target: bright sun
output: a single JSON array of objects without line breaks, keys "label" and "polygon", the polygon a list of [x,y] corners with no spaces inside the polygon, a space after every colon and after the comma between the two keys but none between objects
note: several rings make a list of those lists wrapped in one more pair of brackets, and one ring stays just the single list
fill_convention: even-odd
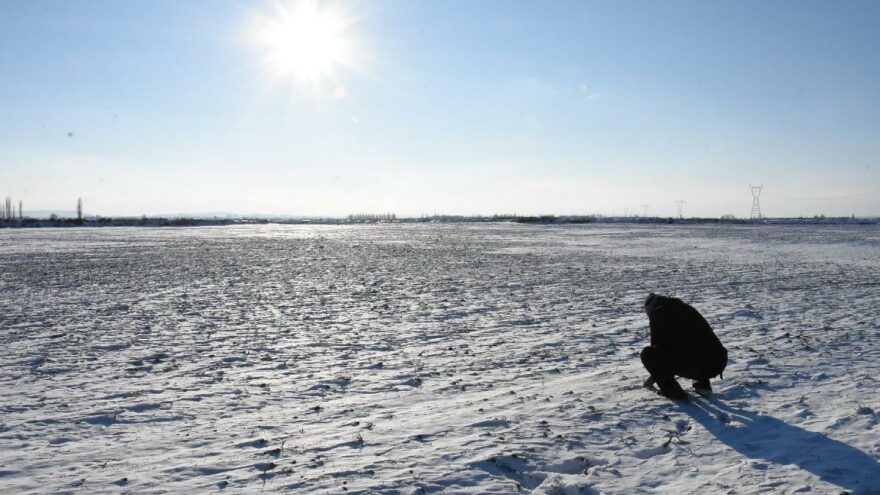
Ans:
[{"label": "bright sun", "polygon": [[254,29],[253,37],[263,52],[263,61],[276,81],[290,81],[309,84],[315,89],[330,88],[336,98],[344,97],[344,90],[337,80],[336,70],[341,66],[353,66],[353,43],[345,31],[354,21],[338,10],[309,0],[302,0],[297,2],[276,2],[271,16],[258,16]]}]

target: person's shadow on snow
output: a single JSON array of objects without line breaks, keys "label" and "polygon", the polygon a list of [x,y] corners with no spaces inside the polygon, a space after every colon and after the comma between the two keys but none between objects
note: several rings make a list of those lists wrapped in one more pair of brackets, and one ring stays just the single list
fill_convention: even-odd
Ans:
[{"label": "person's shadow on snow", "polygon": [[682,408],[695,420],[702,425],[717,438],[746,457],[757,460],[761,459],[778,464],[792,464],[815,475],[824,481],[858,493],[880,493],[880,463],[869,455],[858,449],[819,433],[807,431],[770,416],[731,407],[714,398],[701,398]]}]

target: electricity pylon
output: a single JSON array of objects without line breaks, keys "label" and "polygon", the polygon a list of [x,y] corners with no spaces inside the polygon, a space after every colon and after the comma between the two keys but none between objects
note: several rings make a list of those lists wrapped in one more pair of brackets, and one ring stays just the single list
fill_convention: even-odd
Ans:
[{"label": "electricity pylon", "polygon": [[754,186],[750,185],[751,192],[753,197],[753,201],[751,211],[750,218],[759,220],[763,218],[760,206],[759,198],[763,188],[763,185],[759,186]]}]

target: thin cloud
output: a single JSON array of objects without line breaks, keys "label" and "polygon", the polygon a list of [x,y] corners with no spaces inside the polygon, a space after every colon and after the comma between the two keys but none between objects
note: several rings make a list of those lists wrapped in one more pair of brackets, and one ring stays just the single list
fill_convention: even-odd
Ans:
[{"label": "thin cloud", "polygon": [[584,98],[589,102],[603,97],[603,93],[593,92],[587,84],[583,82],[577,85],[577,92]]}]

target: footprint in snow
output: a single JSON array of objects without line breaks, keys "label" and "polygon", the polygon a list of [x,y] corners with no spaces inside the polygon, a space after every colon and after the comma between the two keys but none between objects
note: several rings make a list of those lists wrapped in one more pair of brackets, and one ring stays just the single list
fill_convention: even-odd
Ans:
[{"label": "footprint in snow", "polygon": [[660,455],[666,454],[672,450],[667,443],[663,443],[665,444],[659,446],[642,449],[633,452],[633,456],[642,459],[646,459]]}]

